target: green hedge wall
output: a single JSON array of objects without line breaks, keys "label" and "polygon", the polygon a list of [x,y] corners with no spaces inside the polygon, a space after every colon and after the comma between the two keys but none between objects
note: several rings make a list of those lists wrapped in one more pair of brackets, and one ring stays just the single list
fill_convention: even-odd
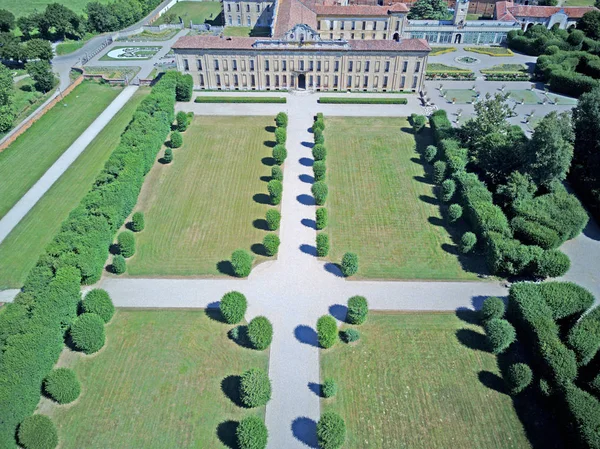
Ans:
[{"label": "green hedge wall", "polygon": [[286,103],[286,97],[227,97],[207,96],[195,97],[194,102],[199,103]]},{"label": "green hedge wall", "polygon": [[322,104],[407,104],[407,98],[356,98],[334,97],[322,97],[317,101]]},{"label": "green hedge wall", "polygon": [[570,331],[567,338],[568,345],[574,350],[581,365],[587,365],[595,356],[600,348],[600,308],[596,308],[581,318]]}]

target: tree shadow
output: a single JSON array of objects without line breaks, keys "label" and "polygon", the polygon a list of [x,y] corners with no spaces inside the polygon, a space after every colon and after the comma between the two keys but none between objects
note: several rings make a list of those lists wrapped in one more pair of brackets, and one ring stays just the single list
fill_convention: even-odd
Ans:
[{"label": "tree shadow", "polygon": [[457,245],[449,244],[445,243],[441,245],[441,248],[446,252],[452,255],[457,256],[461,256],[462,254],[459,250]]},{"label": "tree shadow", "polygon": [[317,255],[316,247],[312,245],[305,244],[301,244],[299,248],[303,253],[316,257]]},{"label": "tree shadow", "polygon": [[479,381],[488,388],[503,394],[507,394],[506,387],[504,380],[499,376],[489,371],[482,370],[478,374]]},{"label": "tree shadow", "polygon": [[314,177],[306,174],[303,174],[299,175],[300,182],[301,181],[308,184],[313,184],[314,182]]},{"label": "tree shadow", "polygon": [[172,163],[172,161],[168,161],[163,157],[162,157],[158,159],[158,163],[160,163],[162,165],[168,165]]},{"label": "tree shadow", "polygon": [[237,442],[236,432],[239,425],[239,423],[231,420],[227,420],[218,424],[216,432],[218,437],[222,444],[231,449],[239,449]]},{"label": "tree shadow", "polygon": [[335,318],[339,321],[344,322],[346,322],[347,315],[348,309],[345,305],[335,304],[329,307],[329,313]]},{"label": "tree shadow", "polygon": [[264,182],[268,182],[272,180],[272,177],[270,176],[261,176],[259,179]]},{"label": "tree shadow", "polygon": [[246,408],[244,404],[242,403],[240,394],[241,376],[237,375],[230,375],[221,380],[221,389],[225,396],[233,402],[237,406],[242,408]]},{"label": "tree shadow", "polygon": [[109,246],[109,253],[112,255],[119,255],[120,253],[120,249],[118,244],[114,243]]},{"label": "tree shadow", "polygon": [[317,230],[316,229],[316,221],[311,219],[306,219],[306,218],[301,220],[301,224],[311,229]]},{"label": "tree shadow", "polygon": [[214,321],[222,323],[227,324],[227,323],[220,310],[219,306],[220,302],[213,302],[209,304],[205,310],[205,313],[208,318]]},{"label": "tree shadow", "polygon": [[262,243],[256,243],[251,246],[251,251],[255,254],[261,256],[268,256],[266,252],[266,249]]},{"label": "tree shadow", "polygon": [[274,126],[267,126],[263,129],[266,129],[264,130],[270,133],[274,133],[276,129],[276,127]]},{"label": "tree shadow", "polygon": [[456,309],[455,313],[458,318],[465,322],[469,324],[480,324],[480,320],[478,312],[474,310],[465,307],[461,307]]},{"label": "tree shadow", "polygon": [[275,147],[278,144],[274,141],[267,140],[263,142],[263,146],[264,145],[271,148]]},{"label": "tree shadow", "polygon": [[268,231],[268,224],[266,220],[264,219],[257,219],[253,221],[253,224],[254,228],[261,230]]},{"label": "tree shadow", "polygon": [[297,196],[297,198],[298,202],[304,205],[308,206],[312,206],[316,205],[315,199],[311,196],[306,194],[302,194]]},{"label": "tree shadow", "polygon": [[104,269],[105,267],[106,272],[111,273],[117,275],[121,274],[117,272],[114,265],[111,263],[106,265],[105,265]]},{"label": "tree shadow", "polygon": [[234,272],[233,267],[230,261],[228,260],[222,260],[216,264],[216,267],[219,272],[219,273],[230,276],[235,277],[237,277]]},{"label": "tree shadow", "polygon": [[471,329],[460,329],[456,331],[456,336],[459,342],[464,346],[470,349],[477,350],[485,352],[489,352],[489,348],[486,340],[486,336]]},{"label": "tree shadow", "polygon": [[444,226],[444,222],[441,218],[432,216],[428,218],[428,222],[433,225],[442,227]]},{"label": "tree shadow", "polygon": [[422,201],[428,204],[435,205],[439,205],[439,200],[431,196],[424,195],[420,195],[419,198]]},{"label": "tree shadow", "polygon": [[[484,301],[491,296],[482,295],[472,296],[471,302],[475,310],[478,311],[482,309]],[[506,304],[507,298],[502,298]]]},{"label": "tree shadow", "polygon": [[125,226],[126,228],[127,229],[133,232],[136,232],[133,227],[133,223],[132,221],[128,221]]},{"label": "tree shadow", "polygon": [[596,222],[593,216],[591,216],[586,226],[582,231],[584,235],[591,239],[598,241],[600,240],[600,226]]},{"label": "tree shadow", "polygon": [[253,195],[253,199],[256,203],[266,205],[270,204],[271,200],[270,196],[267,194],[262,193],[258,193],[258,194]]},{"label": "tree shadow", "polygon": [[413,157],[409,159],[411,160],[410,161],[417,164],[424,166],[425,164],[425,163],[421,158]]},{"label": "tree shadow", "polygon": [[303,141],[302,143],[301,141],[301,145],[308,148],[312,148],[314,147],[314,143],[310,142]]},{"label": "tree shadow", "polygon": [[413,180],[414,179],[425,184],[432,185],[434,183],[427,178],[422,176],[416,175],[418,176],[413,176]]},{"label": "tree shadow", "polygon": [[304,157],[299,159],[299,163],[304,166],[308,167],[312,167],[314,163],[314,159]]},{"label": "tree shadow", "polygon": [[271,166],[275,165],[275,159],[272,157],[263,157],[261,160],[262,163],[267,166]]},{"label": "tree shadow", "polygon": [[254,349],[248,335],[248,326],[244,325],[238,325],[228,331],[228,338],[240,347],[248,349]]},{"label": "tree shadow", "polygon": [[292,424],[292,432],[295,438],[302,442],[304,444],[311,448],[318,449],[317,434],[317,423],[313,420],[309,418],[305,417],[299,417],[294,420]]},{"label": "tree shadow", "polygon": [[309,390],[315,394],[317,396],[321,398],[323,397],[321,384],[316,383],[312,382],[309,382],[308,385]]},{"label": "tree shadow", "polygon": [[319,347],[318,341],[318,337],[316,331],[312,328],[308,326],[304,325],[298,325],[294,330],[294,334],[296,339],[300,342],[314,347]]},{"label": "tree shadow", "polygon": [[329,262],[324,265],[324,270],[336,276],[337,277],[344,277],[341,270],[341,266],[338,264]]}]

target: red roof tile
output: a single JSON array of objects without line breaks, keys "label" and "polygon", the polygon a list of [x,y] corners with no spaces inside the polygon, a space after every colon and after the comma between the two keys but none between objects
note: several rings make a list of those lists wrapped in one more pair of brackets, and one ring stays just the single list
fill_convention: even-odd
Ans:
[{"label": "red roof tile", "polygon": [[196,36],[184,36],[179,38],[172,47],[175,49],[253,49],[252,45],[260,38],[252,37],[238,37],[230,38],[215,36],[206,36],[198,35]]},{"label": "red roof tile", "polygon": [[430,51],[431,48],[425,39],[403,39],[398,42],[391,40],[352,40],[348,41],[353,50],[366,51]]},{"label": "red roof tile", "polygon": [[408,12],[408,7],[402,3],[396,3],[390,6],[349,5],[347,6],[337,5],[333,6],[317,5],[313,7],[318,16],[349,16],[362,17],[387,16],[390,11],[395,12]]},{"label": "red roof tile", "polygon": [[276,16],[276,22],[273,37],[283,37],[285,33],[298,24],[306,24],[316,31],[317,27],[317,20],[315,12],[298,0],[279,0],[277,5]]},{"label": "red roof tile", "polygon": [[495,16],[497,20],[506,21],[515,21],[521,17],[548,18],[554,14],[563,11],[569,18],[580,18],[586,13],[597,9],[594,7],[570,7],[527,5],[516,5],[510,1],[502,1],[495,4]]}]

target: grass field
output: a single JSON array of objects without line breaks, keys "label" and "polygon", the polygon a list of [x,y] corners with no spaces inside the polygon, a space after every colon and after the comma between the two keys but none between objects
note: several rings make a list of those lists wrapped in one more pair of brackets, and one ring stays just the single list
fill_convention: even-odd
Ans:
[{"label": "grass field", "polygon": [[475,91],[468,89],[447,89],[443,91],[447,94],[445,98],[447,102],[451,103],[453,99],[455,99],[455,103],[460,104],[464,104],[471,103],[476,97]]},{"label": "grass field", "polygon": [[[415,140],[406,118],[363,118],[326,117],[325,143],[327,151],[329,197],[326,205],[329,210],[329,225],[327,229],[331,243],[330,259],[338,263],[346,251],[356,252],[359,257],[358,277],[373,278],[423,279],[473,279],[475,275],[464,271],[455,255],[450,237],[444,228],[437,202],[432,193],[432,186],[424,177],[424,171],[415,148]],[[432,143],[429,131],[424,129],[418,144],[423,147]]]},{"label": "grass field", "polygon": [[4,216],[10,209],[80,135],[98,116],[121,91],[121,87],[113,87],[92,82],[83,82],[62,101],[58,103],[6,149],[0,153],[0,218]]},{"label": "grass field", "polygon": [[449,47],[441,46],[437,47],[432,45],[431,50],[429,56],[435,56],[447,53],[453,52],[457,50],[455,47]]},{"label": "grass field", "polygon": [[[476,350],[466,346],[482,347],[484,336],[480,327],[462,321],[453,313],[370,314],[366,323],[359,327],[362,339],[352,346],[340,343],[331,350],[323,351],[321,355],[321,378],[333,377],[339,384],[338,394],[332,399],[322,400],[322,410],[335,410],[345,419],[347,428],[346,449],[514,449],[531,447],[527,435],[549,439],[536,447],[554,447],[552,428],[537,414],[531,404],[521,404],[523,413],[531,419],[523,425],[509,395],[504,394],[504,381],[500,378],[495,356],[484,350]],[[529,425],[532,421],[539,426],[536,433]]]},{"label": "grass field", "polygon": [[508,91],[510,99],[515,101],[520,102],[524,99],[524,104],[531,105],[541,104],[541,100],[536,93],[529,90],[521,89],[523,90],[510,90]]},{"label": "grass field", "polygon": [[527,73],[527,67],[523,64],[499,64],[491,67],[487,69],[481,69],[481,73]]},{"label": "grass field", "polygon": [[14,109],[16,112],[16,117],[14,121],[15,125],[22,121],[53,94],[54,89],[45,94],[41,92],[36,91],[34,87],[35,83],[32,78],[27,77],[14,84],[14,97],[13,95]]},{"label": "grass field", "polygon": [[453,72],[457,72],[472,73],[472,70],[460,67],[454,66],[450,66],[445,64],[439,63],[429,63],[427,66],[427,73],[438,73]]},{"label": "grass field", "polygon": [[[271,171],[271,148],[275,136],[264,128],[274,125],[273,117],[219,117],[197,116],[184,135],[184,146],[174,151],[174,161],[168,165],[156,164],[146,179],[136,210],[144,210],[146,217],[146,229],[138,235],[136,256],[128,260],[128,274],[135,276],[172,275],[216,275],[227,271],[226,267],[233,251],[242,248],[262,253],[262,241],[266,232],[263,228],[265,214],[269,207],[267,185]],[[264,256],[257,256],[257,261],[264,260]]]},{"label": "grass field", "polygon": [[0,245],[0,258],[3,262],[0,266],[0,290],[8,288],[19,288],[30,270],[36,263],[43,250],[59,229],[60,225],[89,189],[111,152],[116,148],[121,134],[131,119],[136,107],[149,92],[149,89],[140,89],[134,95],[84,151]]},{"label": "grass field", "polygon": [[563,6],[594,6],[595,4],[595,0],[566,0],[563,4]]},{"label": "grass field", "polygon": [[[146,311],[118,310],[116,315],[106,328],[107,344],[99,354],[90,357],[68,352],[64,352],[58,364],[73,367],[82,385],[82,394],[73,406],[57,406],[46,403],[41,407],[44,412],[49,412],[57,426],[62,449],[94,449],[117,448],[142,449],[187,448],[222,449],[229,447],[236,422],[253,413],[263,416],[264,408],[250,410],[239,407],[222,391],[221,383],[227,377],[240,375],[243,371],[252,367],[268,368],[268,351],[260,352],[238,346],[227,337],[228,326],[210,319],[203,310],[171,311]],[[224,386],[229,395],[237,380],[233,377]],[[219,434],[228,445],[222,443],[216,432],[220,423]]]},{"label": "grass field", "polygon": [[[190,19],[195,24],[201,24],[208,20],[214,20],[221,13],[222,7],[220,2],[216,1],[204,1],[200,2],[188,1],[183,1],[175,4],[168,12],[175,15],[176,19],[174,23],[179,23],[179,16],[183,20],[186,26],[189,26]],[[159,25],[165,23],[163,15],[156,20],[152,25]]]},{"label": "grass field", "polygon": [[[44,10],[48,4],[55,3],[59,3],[64,5],[71,9],[76,13],[80,14],[84,12],[87,4],[90,0],[23,0],[2,0],[1,4],[1,8],[11,11],[17,18],[23,16],[30,14],[36,10],[40,12]],[[110,2],[108,0],[99,0],[99,3],[105,4]]]}]

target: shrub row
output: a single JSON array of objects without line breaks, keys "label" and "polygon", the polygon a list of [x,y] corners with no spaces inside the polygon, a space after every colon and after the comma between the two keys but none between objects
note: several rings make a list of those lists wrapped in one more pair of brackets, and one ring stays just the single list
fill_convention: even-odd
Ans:
[{"label": "shrub row", "polygon": [[567,337],[567,344],[574,350],[578,360],[581,365],[587,365],[595,356],[600,348],[600,308],[596,307],[590,312],[582,317],[573,327],[570,331]]},{"label": "shrub row", "polygon": [[489,74],[484,74],[485,80],[490,81],[528,81],[531,79],[531,75],[527,73],[487,73]]},{"label": "shrub row", "polygon": [[475,80],[476,77],[474,72],[455,71],[441,72],[432,72],[428,71],[426,74],[426,80],[438,80],[440,79],[456,81],[464,81]]},{"label": "shrub row", "polygon": [[200,96],[195,98],[194,102],[199,103],[286,103],[287,101],[285,97],[229,97],[207,96]]},{"label": "shrub row", "polygon": [[361,98],[327,97],[322,97],[317,101],[322,104],[407,104],[407,98]]}]

